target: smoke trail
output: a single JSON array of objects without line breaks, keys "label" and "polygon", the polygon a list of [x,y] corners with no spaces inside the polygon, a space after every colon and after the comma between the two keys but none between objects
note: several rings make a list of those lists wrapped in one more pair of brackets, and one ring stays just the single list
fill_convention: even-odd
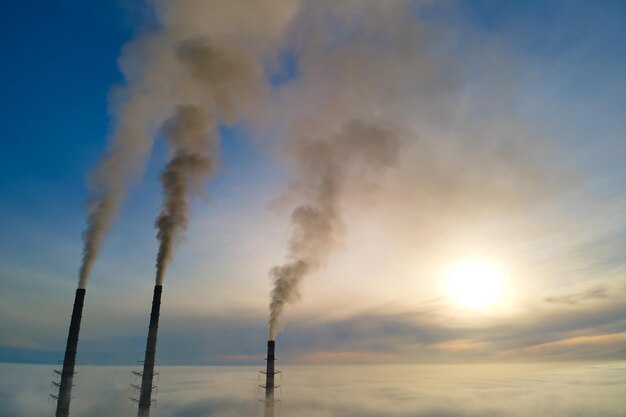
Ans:
[{"label": "smoke trail", "polygon": [[78,288],[85,289],[92,266],[100,249],[103,235],[109,227],[112,219],[116,212],[119,199],[119,192],[108,192],[92,203],[94,207],[89,210],[88,219],[88,225],[83,235],[84,246],[82,257],[82,261],[79,272],[79,283]]},{"label": "smoke trail", "polygon": [[396,164],[399,144],[399,139],[392,129],[382,127],[372,122],[365,122],[354,120],[346,125],[338,135],[327,139],[302,139],[296,145],[296,159],[300,168],[298,186],[304,188],[307,202],[297,207],[292,213],[293,233],[288,245],[286,263],[272,268],[270,274],[274,284],[271,294],[269,326],[269,339],[274,341],[281,315],[286,304],[292,303],[300,298],[299,287],[304,277],[322,266],[334,248],[343,229],[341,214],[341,199],[347,189],[353,190],[363,185],[362,179],[370,174],[377,176]]},{"label": "smoke trail", "polygon": [[[83,235],[82,261],[79,272],[79,288],[85,288],[103,241],[117,214],[129,184],[141,176],[158,131],[167,120],[177,115],[181,106],[199,107],[213,116],[212,125],[218,123],[233,124],[245,116],[257,115],[264,107],[259,105],[269,89],[264,72],[264,60],[275,54],[285,27],[297,11],[298,2],[294,0],[260,0],[256,2],[237,0],[226,2],[211,0],[153,0],[148,3],[153,7],[155,22],[151,22],[152,31],[144,32],[125,46],[119,61],[125,80],[124,85],[112,90],[112,129],[108,149],[90,178],[91,193],[88,200],[87,225]],[[195,176],[192,172],[212,169],[203,166],[208,163],[199,161],[174,147],[174,156],[163,176],[164,186],[176,181],[175,177]],[[164,247],[163,259],[168,259],[168,248]],[[164,241],[168,239],[168,231],[163,234]]]},{"label": "smoke trail", "polygon": [[165,271],[172,256],[177,237],[188,226],[189,200],[193,193],[199,191],[203,179],[213,172],[215,168],[215,163],[212,157],[216,150],[218,144],[213,135],[214,121],[200,108],[192,106],[183,106],[178,109],[177,113],[166,125],[166,136],[175,153],[161,174],[161,179],[164,195],[163,206],[155,224],[158,230],[157,237],[160,243],[156,263],[156,285],[162,285]]},{"label": "smoke trail", "polygon": [[163,207],[154,225],[158,228],[157,237],[160,243],[156,263],[156,284],[162,285],[166,267],[171,259],[176,241],[181,232],[185,230],[188,224],[189,200],[193,194],[198,192],[203,179],[213,173],[216,165],[214,156],[217,152],[219,142],[217,137],[216,126],[217,117],[228,123],[234,123],[241,115],[242,109],[262,77],[259,66],[248,57],[236,51],[217,46],[211,39],[205,38],[183,40],[176,48],[176,58],[184,68],[194,87],[204,90],[208,106],[189,104],[178,107],[174,116],[164,124],[165,135],[174,154],[161,174],[164,197]]},{"label": "smoke trail", "polygon": [[79,272],[79,288],[86,288],[91,269],[101,247],[104,236],[109,229],[119,209],[127,183],[137,175],[141,169],[143,159],[150,149],[152,140],[149,133],[148,105],[143,98],[123,104],[118,110],[119,114],[118,126],[112,138],[110,147],[90,179],[92,190],[88,205],[87,227],[83,234],[83,248],[82,261]]}]

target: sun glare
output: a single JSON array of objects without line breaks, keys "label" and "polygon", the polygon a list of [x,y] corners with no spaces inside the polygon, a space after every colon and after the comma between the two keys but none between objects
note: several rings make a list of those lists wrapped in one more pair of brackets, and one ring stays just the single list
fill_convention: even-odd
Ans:
[{"label": "sun glare", "polygon": [[499,301],[502,296],[502,277],[495,267],[484,261],[480,260],[467,260],[455,264],[450,270],[448,276],[448,289],[458,303],[464,306],[476,309],[483,309],[492,305]]}]

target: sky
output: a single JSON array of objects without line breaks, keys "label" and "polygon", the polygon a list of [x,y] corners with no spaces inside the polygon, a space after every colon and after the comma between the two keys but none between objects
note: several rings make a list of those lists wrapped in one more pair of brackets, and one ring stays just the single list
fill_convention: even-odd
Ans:
[{"label": "sky", "polygon": [[[256,364],[264,355],[273,267],[306,261],[307,273],[286,297],[277,330],[278,356],[287,363],[440,363],[626,359],[626,320],[626,125],[626,7],[622,1],[575,2],[397,1],[303,2],[292,0],[223,3],[211,1],[3,1],[0,12],[0,139],[0,286],[0,362],[56,363],[62,357],[90,209],[86,202],[107,194],[117,199],[90,273],[78,355],[79,364],[130,364],[143,356],[159,241],[154,224],[164,201],[159,176],[180,145],[171,132],[181,106],[200,108],[212,128],[207,135],[220,144],[209,156],[216,167],[189,188],[189,224],[176,230],[174,254],[165,275],[157,358],[160,364]],[[450,270],[474,260],[497,276],[499,293],[489,305],[466,305],[449,283]],[[479,297],[495,290],[465,273],[465,293],[478,289]],[[294,213],[317,213],[323,222],[310,222]]]}]

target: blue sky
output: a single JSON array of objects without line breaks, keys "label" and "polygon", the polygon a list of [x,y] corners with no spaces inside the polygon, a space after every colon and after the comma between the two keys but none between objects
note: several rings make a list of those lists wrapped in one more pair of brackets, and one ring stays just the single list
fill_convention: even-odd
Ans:
[{"label": "blue sky", "polygon": [[29,263],[46,256],[44,247],[51,243],[46,239],[80,233],[83,202],[86,197],[85,174],[96,161],[104,145],[102,139],[108,132],[107,96],[110,86],[122,79],[115,62],[121,45],[130,35],[130,27],[124,23],[124,12],[118,7],[107,6],[108,2],[95,2],[93,7],[85,7],[79,2],[51,2],[27,1],[4,3],[2,17],[2,70],[0,74],[4,93],[2,101],[2,138],[11,151],[2,153],[3,225],[3,255],[10,259],[20,258]]},{"label": "blue sky", "polygon": [[[199,7],[217,12],[207,18],[208,36],[220,36],[232,19],[245,48],[262,62],[270,95],[232,127],[222,125],[220,171],[205,183],[206,196],[194,201],[190,228],[177,251],[166,286],[160,354],[164,363],[225,363],[254,361],[264,346],[269,267],[282,261],[290,231],[289,212],[302,196],[286,192],[300,171],[289,149],[295,135],[331,135],[352,118],[390,119],[407,132],[400,167],[379,185],[379,195],[355,189],[341,202],[347,231],[325,267],[304,283],[302,303],[288,307],[282,341],[287,357],[296,362],[347,351],[400,361],[505,359],[530,351],[536,360],[559,354],[571,359],[623,358],[624,310],[619,305],[626,284],[624,250],[626,242],[625,196],[626,6],[622,1],[576,2],[507,2],[471,1],[429,4],[414,3],[369,7],[367,2],[336,9],[327,4],[301,6],[286,0],[267,12],[278,19],[269,30],[257,21],[203,1]],[[125,82],[118,65],[123,45],[141,34],[170,30],[177,36],[206,36],[192,20],[180,30],[175,19],[192,19],[163,1],[156,12],[134,2],[24,1],[4,2],[0,16],[0,119],[0,192],[1,361],[54,362],[61,354],[80,257],[90,171],[96,166],[114,129],[115,115],[110,110],[110,89]],[[157,140],[142,180],[133,183],[93,270],[81,343],[83,362],[128,363],[142,355],[157,244],[153,224],[162,199],[157,176],[167,159],[166,145]],[[493,312],[465,312],[442,294],[438,271],[459,258],[477,255],[504,265],[509,294],[519,293]]]}]

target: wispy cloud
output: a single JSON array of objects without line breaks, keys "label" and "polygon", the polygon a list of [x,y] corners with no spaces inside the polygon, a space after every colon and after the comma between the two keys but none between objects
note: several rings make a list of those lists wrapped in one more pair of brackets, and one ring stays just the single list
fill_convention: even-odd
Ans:
[{"label": "wispy cloud", "polygon": [[498,354],[499,358],[516,357],[535,358],[539,357],[545,359],[585,359],[590,354],[597,358],[623,358],[626,353],[626,332],[621,333],[603,334],[591,336],[583,336],[568,338],[551,342],[534,345],[519,349],[507,350],[503,351]]},{"label": "wispy cloud", "polygon": [[606,286],[600,285],[602,286],[596,286],[587,290],[583,292],[579,292],[560,296],[553,296],[545,298],[545,301],[549,303],[560,304],[568,304],[572,305],[580,303],[586,301],[591,300],[604,299],[609,296]]},{"label": "wispy cloud", "polygon": [[338,363],[342,364],[361,363],[389,363],[400,362],[404,359],[400,355],[380,352],[337,351],[339,352],[314,352],[307,355],[302,359],[304,363]]}]

